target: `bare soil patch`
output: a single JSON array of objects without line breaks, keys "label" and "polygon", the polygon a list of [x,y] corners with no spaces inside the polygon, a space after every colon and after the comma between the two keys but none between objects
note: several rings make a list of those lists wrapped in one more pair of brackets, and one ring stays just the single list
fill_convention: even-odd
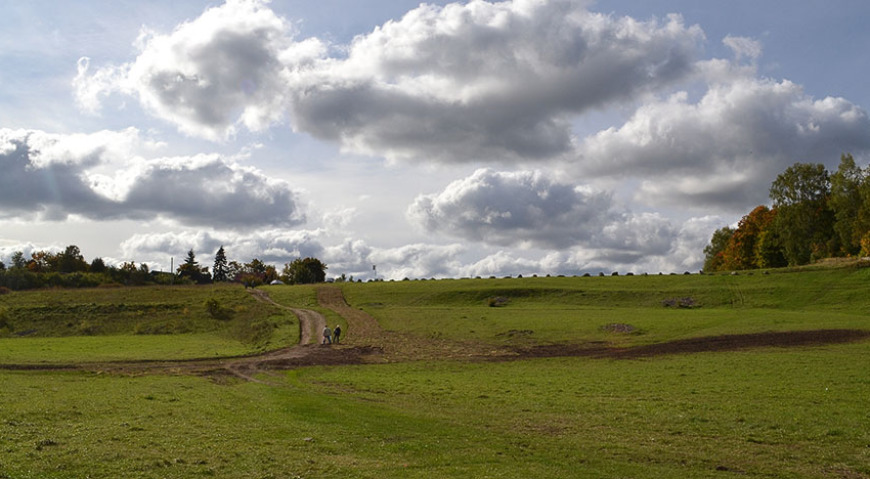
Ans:
[{"label": "bare soil patch", "polygon": [[687,339],[627,348],[614,348],[601,343],[540,345],[514,350],[519,358],[549,357],[568,357],[573,356],[626,359],[707,352],[719,352],[772,347],[786,348],[793,347],[811,347],[860,341],[870,338],[870,331],[862,330],[833,329],[823,330],[767,332],[750,334],[712,336]]}]

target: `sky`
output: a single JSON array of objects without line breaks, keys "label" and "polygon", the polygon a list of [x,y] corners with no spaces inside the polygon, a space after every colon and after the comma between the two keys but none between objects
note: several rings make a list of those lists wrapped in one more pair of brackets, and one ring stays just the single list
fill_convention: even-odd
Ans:
[{"label": "sky", "polygon": [[0,1],[0,234],[0,260],[8,265],[13,252],[58,251],[77,244],[88,261],[99,256],[112,265],[131,261],[166,271],[193,250],[202,266],[210,266],[220,245],[230,259],[245,263],[255,258],[279,267],[300,257],[316,257],[328,265],[327,275],[387,279],[698,271],[712,233],[768,201],[769,183],[794,162],[822,163],[835,171],[842,153],[852,153],[861,167],[870,159],[869,29],[870,3],[863,0],[736,0],[729,2],[610,0],[530,0],[421,3],[401,0],[76,1]]}]

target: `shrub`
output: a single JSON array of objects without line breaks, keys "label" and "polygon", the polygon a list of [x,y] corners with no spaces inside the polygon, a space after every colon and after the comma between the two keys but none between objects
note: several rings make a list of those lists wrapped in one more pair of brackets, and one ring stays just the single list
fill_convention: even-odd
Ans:
[{"label": "shrub", "polygon": [[12,291],[10,289],[4,286],[0,286],[0,295],[8,294]]},{"label": "shrub", "polygon": [[233,313],[232,309],[225,307],[215,298],[207,299],[204,304],[207,312],[213,318],[219,320],[227,320],[232,319]]}]

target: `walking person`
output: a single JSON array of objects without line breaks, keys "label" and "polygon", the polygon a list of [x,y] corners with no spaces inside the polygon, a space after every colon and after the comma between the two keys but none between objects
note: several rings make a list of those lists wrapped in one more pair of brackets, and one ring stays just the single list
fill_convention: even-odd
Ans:
[{"label": "walking person", "polygon": [[323,336],[322,344],[332,344],[332,332],[328,326],[325,326],[322,334]]},{"label": "walking person", "polygon": [[336,345],[340,342],[340,338],[342,331],[340,325],[336,325],[336,326],[333,331],[333,341]]}]

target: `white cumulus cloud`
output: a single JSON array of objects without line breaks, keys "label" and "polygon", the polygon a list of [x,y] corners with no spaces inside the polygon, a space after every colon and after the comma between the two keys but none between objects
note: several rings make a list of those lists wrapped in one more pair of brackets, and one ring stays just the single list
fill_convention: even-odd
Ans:
[{"label": "white cumulus cloud", "polygon": [[89,110],[98,109],[101,97],[117,91],[137,97],[142,105],[155,115],[173,123],[186,133],[217,140],[232,135],[239,123],[256,132],[283,118],[286,106],[286,87],[290,73],[322,53],[323,46],[317,40],[294,42],[291,25],[272,11],[265,2],[254,0],[228,0],[224,5],[207,9],[199,18],[177,26],[173,32],[166,34],[143,30],[136,43],[141,51],[134,61],[118,66],[106,66],[90,72],[92,60],[86,57],[79,60],[78,74],[74,82],[79,104]]},{"label": "white cumulus cloud", "polygon": [[[133,154],[142,144],[135,130],[71,135],[50,134],[42,131],[0,129],[0,198],[1,216],[61,221],[72,215],[97,220],[165,218],[183,223],[228,228],[243,228],[253,226],[289,226],[303,223],[305,218],[296,193],[285,181],[271,179],[253,168],[240,166],[218,155],[148,159]],[[118,171],[106,165],[127,165]],[[110,171],[98,172],[105,166]]]},{"label": "white cumulus cloud", "polygon": [[744,77],[733,81],[711,85],[708,91],[696,102],[691,101],[686,93],[678,93],[665,100],[651,102],[639,108],[623,126],[605,130],[585,139],[578,151],[578,169],[585,175],[644,179],[638,199],[653,204],[690,205],[702,208],[716,207],[740,210],[765,202],[770,182],[788,166],[796,162],[823,162],[830,165],[837,162],[841,153],[847,151],[859,154],[870,150],[870,118],[865,110],[842,98],[827,97],[817,100],[806,95],[800,86],[786,80],[780,81]]},{"label": "white cumulus cloud", "polygon": [[539,171],[498,172],[488,169],[480,169],[470,176],[453,182],[440,193],[418,196],[408,211],[409,219],[429,230],[443,232],[466,239],[498,245],[531,245],[543,247],[563,248],[588,241],[613,218],[611,194],[596,192],[587,187],[577,186],[553,181]]}]

